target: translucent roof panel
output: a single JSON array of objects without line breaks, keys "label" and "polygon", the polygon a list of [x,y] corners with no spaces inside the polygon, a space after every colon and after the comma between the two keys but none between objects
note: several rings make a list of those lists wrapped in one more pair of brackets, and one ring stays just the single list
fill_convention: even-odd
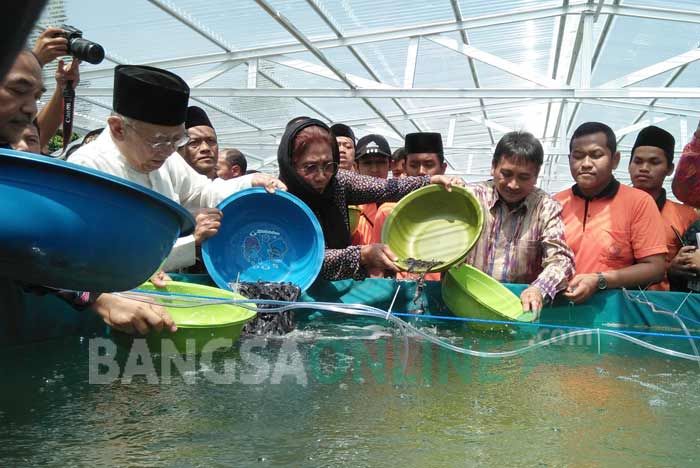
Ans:
[{"label": "translucent roof panel", "polygon": [[[103,44],[108,58],[100,65],[81,64],[81,82],[77,90],[76,127],[79,132],[102,125],[110,111],[114,66],[119,63],[141,63],[165,68],[181,76],[191,86],[191,104],[205,108],[225,147],[237,145],[251,154],[252,166],[274,171],[276,148],[288,119],[305,114],[329,123],[346,122],[359,134],[382,133],[394,148],[400,146],[406,132],[435,131],[442,133],[451,171],[470,177],[487,177],[494,145],[508,130],[526,130],[541,138],[547,151],[541,185],[551,192],[570,183],[565,155],[569,135],[582,121],[601,120],[619,132],[622,151],[628,151],[638,131],[650,122],[668,129],[676,138],[678,152],[700,118],[698,81],[700,74],[700,11],[696,0],[549,0],[438,1],[352,0],[124,0],[120,2],[92,2],[85,0],[50,0],[40,22],[44,25],[70,24],[83,29],[86,38]],[[44,105],[53,93],[55,64],[48,64],[43,73],[48,92],[39,105]]]},{"label": "translucent roof panel", "polygon": [[533,8],[562,5],[560,1],[532,0],[491,0],[487,2],[474,2],[470,0],[460,0],[458,3],[463,17],[477,17],[488,16],[496,14],[506,14],[516,10],[527,10]]},{"label": "translucent roof panel", "polygon": [[[593,75],[592,85],[599,85],[683,53],[698,46],[700,39],[698,33],[699,25],[639,18],[617,17],[605,45],[605,52],[601,57]],[[696,2],[695,9],[699,8]]]},{"label": "translucent roof panel", "polygon": [[321,2],[330,13],[344,34],[351,34],[371,29],[398,28],[409,25],[429,23],[453,18],[452,8],[449,1],[439,2],[431,2],[417,1],[397,3],[391,0],[328,0]]},{"label": "translucent roof panel", "polygon": [[407,60],[407,54],[409,43],[409,38],[404,39],[385,41],[354,46],[366,59],[371,69],[378,77],[382,83],[393,86],[399,87],[403,86],[405,71]]},{"label": "translucent roof panel", "polygon": [[[698,76],[700,76],[700,60],[689,65],[679,74],[671,85],[672,88],[698,86]],[[658,102],[661,105],[667,105],[698,111],[700,112],[700,107],[697,99],[687,98],[678,98],[674,99],[659,99]],[[698,120],[697,116],[691,120],[697,121]]]},{"label": "translucent roof panel", "polygon": [[[174,0],[160,3],[170,4],[189,17],[196,20],[197,24],[221,38],[228,44],[237,49],[252,48],[283,42],[288,42],[294,40],[289,34],[278,26],[277,22],[251,1],[209,0],[204,3],[199,0]],[[174,54],[174,58],[183,54]]]},{"label": "translucent roof panel", "polygon": [[122,0],[118,2],[101,2],[97,3],[85,0],[63,1],[68,23],[82,30],[85,38],[104,45],[107,54],[127,63],[140,63],[170,57],[216,52],[220,50],[210,42],[192,31],[188,26],[168,15],[149,2],[141,0]]},{"label": "translucent roof panel", "polygon": [[423,40],[419,43],[413,87],[420,88],[471,88],[475,86],[469,67],[467,57],[459,53],[444,47],[429,40]]},{"label": "translucent roof panel", "polygon": [[547,75],[549,68],[550,54],[555,21],[552,17],[543,19],[477,29],[469,31],[469,40],[472,45],[488,53],[492,54],[517,65],[519,70],[535,74]]}]

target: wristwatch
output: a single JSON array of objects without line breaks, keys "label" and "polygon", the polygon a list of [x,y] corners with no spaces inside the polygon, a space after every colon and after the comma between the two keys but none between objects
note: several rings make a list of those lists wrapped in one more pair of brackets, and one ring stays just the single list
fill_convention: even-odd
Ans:
[{"label": "wristwatch", "polygon": [[598,278],[597,283],[598,290],[606,290],[608,286],[607,280],[606,279],[602,272],[598,272],[596,273]]}]

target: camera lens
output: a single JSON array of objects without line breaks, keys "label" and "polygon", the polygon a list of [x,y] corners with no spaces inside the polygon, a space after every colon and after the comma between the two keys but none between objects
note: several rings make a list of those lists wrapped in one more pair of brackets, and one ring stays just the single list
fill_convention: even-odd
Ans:
[{"label": "camera lens", "polygon": [[92,64],[99,64],[104,58],[104,49],[98,44],[82,38],[75,38],[70,40],[69,49],[70,54],[79,60],[88,62]]}]

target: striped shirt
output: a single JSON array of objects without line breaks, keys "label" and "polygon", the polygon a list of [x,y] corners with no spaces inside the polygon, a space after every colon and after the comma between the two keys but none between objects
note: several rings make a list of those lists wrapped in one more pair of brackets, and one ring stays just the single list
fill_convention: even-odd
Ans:
[{"label": "striped shirt", "polygon": [[466,258],[466,262],[502,282],[531,284],[538,287],[544,295],[553,298],[557,293],[565,288],[569,279],[574,275],[574,254],[564,240],[564,227],[561,216],[562,208],[560,204],[539,188],[535,188],[517,207],[511,209],[501,200],[492,181],[488,181],[466,185],[479,201],[484,211],[484,224],[481,236]]}]

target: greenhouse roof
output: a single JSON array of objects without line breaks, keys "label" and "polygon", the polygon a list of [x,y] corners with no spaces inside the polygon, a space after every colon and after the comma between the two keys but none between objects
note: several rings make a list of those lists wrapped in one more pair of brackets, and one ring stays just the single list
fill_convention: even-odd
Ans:
[{"label": "greenhouse roof", "polygon": [[[569,0],[547,1],[525,0],[470,1],[466,0],[211,0],[122,0],[116,3],[79,0],[50,0],[38,27],[67,23],[83,30],[85,38],[103,44],[108,56],[100,65],[82,64],[75,123],[80,132],[103,126],[111,110],[113,71],[115,64],[147,64],[168,69],[182,76],[191,87],[191,102],[206,109],[219,136],[220,147],[239,147],[250,159],[250,167],[275,172],[277,145],[287,120],[303,114],[331,123],[343,122],[352,126],[358,136],[374,132],[386,136],[393,149],[402,145],[404,134],[421,130],[442,132],[450,172],[463,175],[466,180],[484,180],[489,174],[493,148],[504,132],[523,129],[534,133],[545,145],[545,161],[539,185],[552,193],[572,184],[567,162],[568,138],[579,123],[591,120],[604,121],[617,132],[623,158],[617,177],[627,181],[626,161],[638,130],[653,123],[675,134],[678,154],[700,119],[700,86],[700,9],[696,0]],[[49,91],[54,84],[52,70],[47,67],[45,80]]]}]

